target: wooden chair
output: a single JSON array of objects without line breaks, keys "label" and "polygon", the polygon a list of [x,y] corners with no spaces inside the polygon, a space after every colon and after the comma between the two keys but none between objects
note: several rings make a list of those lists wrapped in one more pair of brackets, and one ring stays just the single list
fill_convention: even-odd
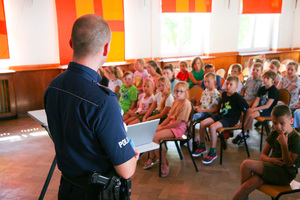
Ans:
[{"label": "wooden chair", "polygon": [[243,111],[243,116],[242,127],[240,128],[234,126],[235,127],[224,127],[217,129],[217,133],[219,133],[220,141],[221,139],[220,146],[220,164],[222,164],[223,148],[224,150],[228,147],[227,146],[224,136],[224,133],[227,131],[239,130],[240,129],[242,130],[243,137],[246,149],[248,157],[250,157],[250,154],[248,148],[246,139],[244,133],[245,130],[244,129],[245,118],[247,110]]},{"label": "wooden chair", "polygon": [[162,145],[165,144],[170,141],[174,141],[175,144],[179,155],[181,160],[183,159],[182,150],[181,152],[180,145],[178,145],[178,142],[187,143],[187,148],[188,150],[194,165],[196,172],[198,172],[198,169],[194,159],[192,155],[191,149],[189,145],[189,140],[192,138],[190,134],[190,130],[192,125],[193,116],[194,112],[193,105],[191,102],[192,109],[190,114],[189,121],[187,124],[187,129],[186,134],[181,137],[183,138],[165,138],[161,140],[160,141],[159,158],[159,177],[161,177],[161,159],[162,149]]},{"label": "wooden chair", "polygon": [[201,99],[203,90],[200,86],[195,86],[189,89],[189,94],[190,98],[194,97],[198,99]]},{"label": "wooden chair", "polygon": [[264,184],[258,188],[257,189],[262,192],[268,195],[273,199],[271,200],[278,200],[281,196],[289,194],[296,193],[300,192],[300,183],[294,180],[293,180],[289,186],[278,186],[274,185]]},{"label": "wooden chair", "polygon": [[[260,148],[260,153],[262,150],[263,134],[263,129],[265,128],[267,134],[267,136],[270,132],[268,124],[270,120],[271,122],[271,117],[258,117],[255,119],[261,123],[262,123],[261,129],[261,133]],[[288,106],[290,103],[290,94],[288,90],[285,89],[281,89],[280,88],[279,93],[278,101],[282,101],[284,103]]]},{"label": "wooden chair", "polygon": [[225,76],[225,70],[224,69],[220,69],[216,71],[216,75],[218,75],[222,77],[223,79]]}]

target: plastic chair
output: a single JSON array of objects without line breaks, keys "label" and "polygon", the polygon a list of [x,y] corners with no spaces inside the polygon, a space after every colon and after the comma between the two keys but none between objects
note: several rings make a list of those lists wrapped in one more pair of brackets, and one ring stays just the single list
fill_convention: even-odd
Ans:
[{"label": "plastic chair", "polygon": [[194,112],[193,105],[191,102],[191,107],[192,107],[189,119],[189,121],[187,124],[187,129],[186,134],[181,137],[183,138],[165,138],[161,140],[160,141],[159,158],[159,177],[161,177],[161,163],[162,145],[165,144],[167,143],[165,142],[174,141],[175,144],[179,155],[181,160],[183,159],[183,157],[182,152],[179,145],[178,146],[178,142],[187,143],[187,147],[192,160],[195,168],[196,172],[198,172],[198,169],[194,159],[192,155],[191,149],[190,148],[189,141],[191,138],[190,131],[192,123],[193,116]]},{"label": "plastic chair", "polygon": [[300,183],[294,180],[293,180],[290,185],[286,186],[281,186],[265,184],[262,185],[258,188],[257,189],[262,192],[268,195],[273,199],[271,200],[278,200],[281,196],[289,194],[296,193],[300,192]]},{"label": "plastic chair", "polygon": [[194,97],[200,99],[201,99],[203,90],[200,86],[195,86],[189,89],[189,94],[190,98]]},{"label": "plastic chair", "polygon": [[[261,129],[261,133],[260,148],[260,153],[262,150],[263,132],[264,127],[268,136],[270,132],[268,124],[270,120],[271,122],[271,118],[270,116],[268,117],[258,117],[255,119],[261,123],[262,123]],[[280,89],[279,92],[278,101],[282,101],[285,105],[289,106],[290,102],[290,94],[288,90],[284,89]]]},{"label": "plastic chair", "polygon": [[216,71],[216,75],[218,75],[222,77],[223,79],[225,76],[225,70],[224,69],[220,69]]},{"label": "plastic chair", "polygon": [[250,153],[249,152],[247,142],[244,133],[244,126],[245,118],[247,110],[243,111],[243,116],[242,127],[240,128],[234,126],[235,127],[224,127],[217,129],[217,133],[219,133],[220,141],[221,139],[220,146],[220,164],[222,164],[223,150],[224,148],[224,151],[227,147],[227,145],[224,137],[224,133],[227,131],[239,130],[240,129],[242,130],[243,137],[246,149],[248,157],[250,157]]}]

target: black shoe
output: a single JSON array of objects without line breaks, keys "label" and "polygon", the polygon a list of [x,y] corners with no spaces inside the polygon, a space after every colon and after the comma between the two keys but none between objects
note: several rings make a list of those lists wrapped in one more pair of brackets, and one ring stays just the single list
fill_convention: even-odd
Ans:
[{"label": "black shoe", "polygon": [[[241,136],[241,139],[238,143],[239,146],[241,144],[244,143],[244,140]],[[247,141],[251,138],[250,137],[247,133],[247,135],[245,135],[246,142]]]},{"label": "black shoe", "polygon": [[232,141],[233,144],[238,144],[239,142],[242,138],[242,137],[239,133]]}]

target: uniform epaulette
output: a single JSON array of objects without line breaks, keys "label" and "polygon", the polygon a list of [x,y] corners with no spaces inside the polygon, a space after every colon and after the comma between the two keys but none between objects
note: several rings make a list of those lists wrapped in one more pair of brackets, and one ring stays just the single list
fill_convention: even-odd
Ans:
[{"label": "uniform epaulette", "polygon": [[112,91],[108,88],[99,84],[98,82],[97,84],[100,89],[101,89],[107,94],[111,96],[116,96],[116,93]]}]

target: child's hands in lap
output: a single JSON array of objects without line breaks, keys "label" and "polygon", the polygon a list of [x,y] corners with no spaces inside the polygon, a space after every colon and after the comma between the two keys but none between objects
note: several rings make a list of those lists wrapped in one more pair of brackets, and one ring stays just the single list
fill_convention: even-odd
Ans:
[{"label": "child's hands in lap", "polygon": [[282,160],[282,158],[269,158],[269,162],[276,165],[281,166],[285,165],[285,164]]}]

